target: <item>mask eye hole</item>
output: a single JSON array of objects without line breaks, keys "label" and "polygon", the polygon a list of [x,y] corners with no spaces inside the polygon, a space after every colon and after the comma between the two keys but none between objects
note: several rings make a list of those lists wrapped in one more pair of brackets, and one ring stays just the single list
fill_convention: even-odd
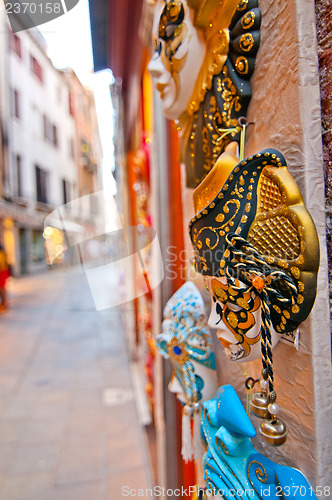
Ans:
[{"label": "mask eye hole", "polygon": [[173,39],[177,35],[181,28],[181,24],[170,24],[166,26],[165,31],[166,36],[163,39],[166,41]]},{"label": "mask eye hole", "polygon": [[200,375],[195,374],[196,384],[198,392],[199,392],[203,389],[204,385],[203,379],[199,376]]},{"label": "mask eye hole", "polygon": [[223,312],[222,308],[219,303],[217,303],[216,308],[216,312],[220,317],[220,321],[222,317],[222,310]]},{"label": "mask eye hole", "polygon": [[173,39],[178,34],[181,29],[181,25],[183,21],[184,17],[184,10],[183,6],[181,2],[173,2],[166,5],[161,15],[159,25],[159,38],[163,39],[166,42]]}]

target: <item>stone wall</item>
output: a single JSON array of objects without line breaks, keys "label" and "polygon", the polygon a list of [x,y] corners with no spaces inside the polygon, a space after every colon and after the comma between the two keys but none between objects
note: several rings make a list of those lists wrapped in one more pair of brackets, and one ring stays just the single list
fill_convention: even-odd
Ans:
[{"label": "stone wall", "polygon": [[327,240],[329,264],[329,281],[330,303],[330,320],[332,329],[332,225],[332,15],[331,4],[329,0],[316,0],[316,20],[318,44],[319,68],[321,96],[322,122],[323,153],[324,163],[327,227]]}]

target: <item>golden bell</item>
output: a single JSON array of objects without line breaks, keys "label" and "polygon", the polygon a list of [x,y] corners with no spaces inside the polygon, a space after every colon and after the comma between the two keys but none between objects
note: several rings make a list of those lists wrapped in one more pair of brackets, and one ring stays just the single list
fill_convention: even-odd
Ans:
[{"label": "golden bell", "polygon": [[273,418],[262,423],[260,427],[260,433],[262,434],[263,438],[269,445],[276,446],[280,446],[286,441],[288,432],[286,424],[281,419]]},{"label": "golden bell", "polygon": [[271,416],[268,410],[269,400],[269,399],[266,393],[261,392],[259,393],[254,393],[251,398],[250,404],[251,404],[252,413],[257,417],[267,419],[265,418],[270,418]]}]

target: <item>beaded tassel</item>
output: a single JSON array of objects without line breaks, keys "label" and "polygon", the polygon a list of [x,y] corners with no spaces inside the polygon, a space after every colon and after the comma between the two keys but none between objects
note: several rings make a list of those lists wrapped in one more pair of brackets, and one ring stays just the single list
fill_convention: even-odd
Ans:
[{"label": "beaded tassel", "polygon": [[194,412],[194,428],[193,432],[194,434],[193,438],[194,444],[194,456],[195,460],[203,458],[202,457],[204,452],[201,434],[201,408],[200,404],[196,403],[195,405]]},{"label": "beaded tassel", "polygon": [[191,422],[192,408],[186,404],[182,411],[182,447],[181,451],[182,457],[185,462],[192,460],[194,455],[193,450],[192,442],[191,427]]}]

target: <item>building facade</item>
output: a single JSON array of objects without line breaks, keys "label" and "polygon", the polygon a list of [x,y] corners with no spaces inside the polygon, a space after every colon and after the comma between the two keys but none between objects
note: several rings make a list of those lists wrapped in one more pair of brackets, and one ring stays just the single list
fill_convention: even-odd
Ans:
[{"label": "building facade", "polygon": [[[18,275],[44,269],[46,265],[43,233],[45,218],[57,208],[66,205],[66,219],[71,222],[74,229],[83,220],[91,223],[93,210],[89,208],[83,212],[74,204],[67,204],[85,194],[89,194],[98,189],[99,183],[98,175],[101,153],[93,96],[80,82],[71,69],[71,79],[67,78],[69,71],[60,71],[54,67],[46,52],[46,43],[40,32],[36,29],[25,30],[15,34],[10,29],[6,14],[2,12],[2,19],[4,28],[1,40],[1,63],[5,70],[1,72],[3,83],[1,87],[1,104],[3,139],[2,191],[0,219],[0,234],[15,274]],[[85,97],[84,108],[85,118],[90,128],[87,142],[79,144],[79,137],[86,138],[79,127],[80,123],[74,110],[71,85]],[[87,153],[85,144],[89,144],[89,152],[96,141],[98,145],[93,161]],[[66,244],[62,241],[63,250],[59,248],[57,261],[62,262],[65,256],[63,252]],[[81,164],[87,156],[88,160],[84,169]]]},{"label": "building facade", "polygon": [[77,165],[77,194],[79,201],[78,205],[81,217],[89,224],[93,226],[95,217],[99,212],[99,207],[94,205],[94,198],[87,196],[101,189],[102,182],[101,178],[100,161],[102,154],[94,98],[92,90],[84,87],[72,69],[69,68],[63,71],[63,75],[69,89],[68,100],[70,114],[74,120],[75,130],[73,141],[74,158]]}]

